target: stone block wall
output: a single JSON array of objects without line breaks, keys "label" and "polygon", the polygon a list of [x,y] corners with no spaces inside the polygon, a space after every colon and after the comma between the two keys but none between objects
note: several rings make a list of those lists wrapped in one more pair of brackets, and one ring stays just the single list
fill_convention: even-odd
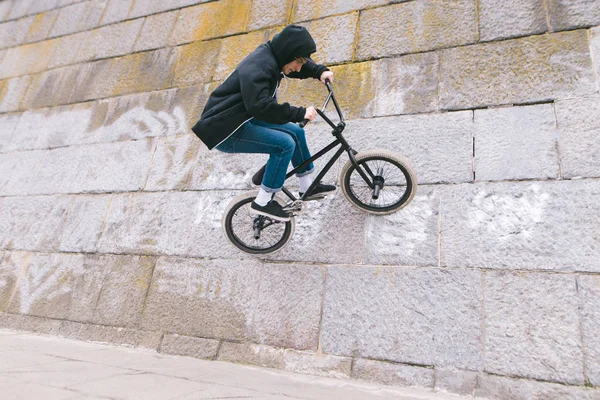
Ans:
[{"label": "stone block wall", "polygon": [[[600,2],[596,0],[357,0],[173,0],[0,0],[0,327],[146,347],[167,353],[253,364],[319,375],[373,380],[385,384],[413,385],[496,399],[600,399]],[[393,215],[376,218],[353,209],[340,194],[308,205],[287,248],[269,257],[254,257],[238,252],[223,236],[220,215],[234,195],[251,188],[250,176],[266,161],[263,155],[230,155],[207,150],[190,131],[209,95],[244,56],[291,22],[308,27],[319,45],[314,57],[335,72],[335,92],[348,119],[347,138],[358,151],[382,147],[411,158],[419,178],[419,191],[409,207]],[[280,88],[281,100],[300,105],[321,104],[326,90],[317,81],[289,81]],[[332,141],[327,125],[317,121],[307,127],[310,147],[316,149]],[[338,183],[342,159],[325,179]]]}]

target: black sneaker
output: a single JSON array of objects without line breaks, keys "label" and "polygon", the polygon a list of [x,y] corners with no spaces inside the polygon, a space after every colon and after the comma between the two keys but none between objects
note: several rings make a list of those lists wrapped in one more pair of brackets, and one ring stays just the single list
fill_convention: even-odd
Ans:
[{"label": "black sneaker", "polygon": [[[324,198],[326,194],[327,194],[336,190],[336,186],[334,185],[329,185],[319,182],[315,187],[310,196],[309,196],[304,200],[315,200]],[[299,192],[300,197],[301,197],[305,194],[303,192]]]},{"label": "black sneaker", "polygon": [[259,205],[253,201],[251,205],[251,209],[255,214],[262,215],[266,216],[275,220],[285,222],[290,220],[290,214],[283,210],[283,208],[276,200],[271,200],[264,206]]}]

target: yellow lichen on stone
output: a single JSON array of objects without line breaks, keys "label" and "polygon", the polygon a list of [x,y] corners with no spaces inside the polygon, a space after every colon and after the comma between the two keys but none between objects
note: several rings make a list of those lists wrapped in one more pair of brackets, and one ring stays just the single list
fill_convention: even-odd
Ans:
[{"label": "yellow lichen on stone", "polygon": [[210,41],[206,42],[196,42],[188,45],[182,46],[180,56],[175,70],[174,85],[176,87],[192,85],[198,83],[207,83],[212,81],[216,63],[219,53],[220,45],[219,41]]},{"label": "yellow lichen on stone", "polygon": [[221,45],[220,48],[218,60],[215,72],[213,76],[213,80],[224,80],[246,56],[252,52],[257,47],[268,40],[268,31],[257,31],[247,34],[230,37],[219,40]]}]

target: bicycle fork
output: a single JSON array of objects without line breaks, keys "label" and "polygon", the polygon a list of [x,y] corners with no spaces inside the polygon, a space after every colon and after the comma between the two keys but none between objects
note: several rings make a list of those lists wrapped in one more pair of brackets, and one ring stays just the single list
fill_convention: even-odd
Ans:
[{"label": "bicycle fork", "polygon": [[374,174],[366,163],[363,164],[364,169],[366,172],[366,174],[356,160],[355,155],[359,153],[355,149],[350,148],[348,152],[351,161],[359,174],[363,179],[368,186],[372,189],[372,197],[374,200],[378,200],[381,189],[383,189],[385,181],[383,177],[383,168],[379,167],[376,172],[376,174]]}]

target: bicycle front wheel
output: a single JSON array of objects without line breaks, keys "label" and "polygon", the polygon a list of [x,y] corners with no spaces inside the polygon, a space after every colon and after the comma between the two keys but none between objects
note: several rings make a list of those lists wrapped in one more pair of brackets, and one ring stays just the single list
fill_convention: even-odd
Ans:
[{"label": "bicycle front wheel", "polygon": [[372,214],[383,215],[390,214],[401,209],[410,203],[416,193],[417,187],[417,180],[415,172],[406,158],[385,150],[371,150],[354,156],[358,165],[371,182],[367,183],[354,164],[349,160],[342,170],[340,178],[343,193],[349,202],[359,209]]},{"label": "bicycle front wheel", "polygon": [[[233,199],[225,211],[222,220],[223,228],[228,239],[239,249],[245,252],[253,254],[267,254],[272,253],[282,248],[292,237],[295,227],[295,221],[293,216],[288,222],[282,222],[274,220],[264,216],[253,214],[250,207],[257,194],[257,191],[250,191],[242,194]],[[285,205],[284,201],[276,196],[275,198],[280,204]]]}]

